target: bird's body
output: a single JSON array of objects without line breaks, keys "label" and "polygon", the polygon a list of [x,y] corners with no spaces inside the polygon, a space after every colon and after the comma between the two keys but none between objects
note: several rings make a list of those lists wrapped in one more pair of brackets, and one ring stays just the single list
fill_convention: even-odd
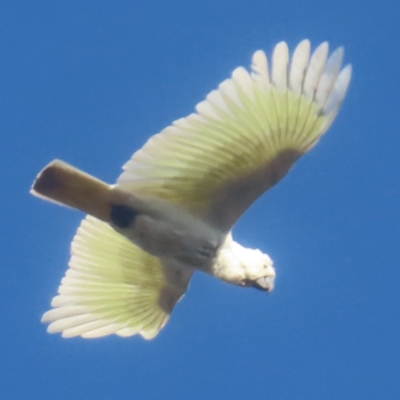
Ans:
[{"label": "bird's body", "polygon": [[196,108],[197,112],[177,121],[147,142],[124,167],[124,171],[115,185],[109,185],[61,161],[54,161],[40,173],[32,188],[34,194],[81,210],[90,215],[83,221],[73,242],[70,267],[52,303],[53,309],[45,314],[43,320],[50,323],[49,332],[63,332],[63,336],[97,337],[113,333],[126,337],[138,333],[147,338],[153,338],[166,323],[175,304],[184,294],[193,273],[198,270],[233,284],[269,291],[274,288],[275,272],[271,258],[258,250],[248,249],[233,240],[231,230],[238,219],[259,196],[278,182],[290,169],[296,160],[313,147],[332,122],[344,98],[351,76],[351,67],[341,69],[343,49],[338,49],[328,58],[328,47],[325,42],[310,56],[310,43],[306,40],[298,45],[290,61],[286,42],[279,43],[274,50],[271,71],[265,54],[259,51],[254,54],[251,75],[243,68],[239,68],[201,103]]}]

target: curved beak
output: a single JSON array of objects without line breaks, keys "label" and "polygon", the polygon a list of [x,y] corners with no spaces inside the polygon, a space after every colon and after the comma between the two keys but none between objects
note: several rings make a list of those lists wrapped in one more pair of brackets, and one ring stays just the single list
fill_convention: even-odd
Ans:
[{"label": "curved beak", "polygon": [[252,283],[251,287],[252,287],[259,290],[270,292],[274,289],[274,283],[275,277],[268,276],[264,276],[264,277],[259,278]]}]

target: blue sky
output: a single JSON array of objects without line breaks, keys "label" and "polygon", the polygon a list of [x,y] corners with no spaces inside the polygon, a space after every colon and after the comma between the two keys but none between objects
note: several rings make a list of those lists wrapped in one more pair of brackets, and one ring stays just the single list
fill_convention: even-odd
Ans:
[{"label": "blue sky", "polygon": [[[353,0],[319,1],[315,0],[276,2],[256,0],[210,1],[173,0],[167,1],[14,1],[0,3],[0,167],[3,172],[1,206],[0,352],[0,392],[3,399],[249,399],[398,399],[400,395],[400,227],[399,108],[400,104],[399,5],[393,0],[369,1]],[[354,76],[347,98],[335,124],[314,150],[297,163],[289,175],[247,212],[234,231],[236,239],[248,246],[261,248],[274,258],[278,276],[275,291],[269,295],[250,289],[237,288],[200,274],[196,275],[184,300],[176,308],[168,325],[155,340],[108,338],[91,341],[81,339],[65,340],[57,335],[49,335],[39,319],[50,302],[67,267],[70,242],[83,215],[41,201],[29,195],[29,189],[38,171],[53,158],[60,158],[110,182],[115,181],[124,162],[149,138],[177,118],[185,116],[238,65],[249,66],[252,53],[261,47],[269,54],[277,41],[286,40],[292,47],[307,36],[315,45],[327,39],[333,47],[345,45],[347,62],[353,63]]]}]

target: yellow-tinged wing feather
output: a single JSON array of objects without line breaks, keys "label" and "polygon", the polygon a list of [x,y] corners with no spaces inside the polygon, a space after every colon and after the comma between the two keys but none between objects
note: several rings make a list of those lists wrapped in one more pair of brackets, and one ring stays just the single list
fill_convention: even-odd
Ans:
[{"label": "yellow-tinged wing feather", "polygon": [[73,241],[71,250],[72,254],[68,270],[59,287],[59,295],[52,300],[53,309],[44,314],[42,321],[49,323],[48,332],[62,332],[63,337],[81,336],[87,338],[93,338],[113,334],[128,336],[139,334],[148,340],[156,336],[166,323],[175,304],[184,295],[192,273],[188,271],[183,271],[178,281],[173,281],[158,259],[141,250],[127,239],[113,230],[108,224],[89,216],[82,223]]},{"label": "yellow-tinged wing feather", "polygon": [[223,230],[229,230],[246,209],[264,192],[277,183],[289,170],[295,161],[312,147],[329,127],[337,113],[345,96],[351,77],[351,67],[347,66],[341,71],[343,48],[338,49],[328,58],[328,43],[321,44],[310,57],[310,44],[307,39],[299,43],[290,61],[288,46],[283,42],[279,43],[274,50],[270,71],[268,59],[261,50],[254,54],[251,74],[241,67],[234,71],[231,78],[221,83],[218,89],[212,92],[196,108],[197,113],[176,121],[157,135],[153,136],[132,158],[124,167],[124,171],[116,185],[134,192],[158,196],[179,205]]}]

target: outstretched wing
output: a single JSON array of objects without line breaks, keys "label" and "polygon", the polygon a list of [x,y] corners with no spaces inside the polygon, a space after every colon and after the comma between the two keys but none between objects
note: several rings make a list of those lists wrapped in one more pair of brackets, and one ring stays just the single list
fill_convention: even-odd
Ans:
[{"label": "outstretched wing", "polygon": [[177,280],[164,268],[159,259],[148,254],[117,233],[107,224],[89,216],[82,223],[73,241],[71,250],[72,255],[68,269],[59,289],[59,295],[53,298],[52,304],[54,308],[43,315],[42,322],[50,323],[48,332],[62,332],[63,337],[81,336],[87,338],[94,338],[112,334],[123,336],[141,335],[147,339],[154,338],[167,322],[174,306],[186,291],[192,272],[182,270]]},{"label": "outstretched wing", "polygon": [[196,108],[197,112],[177,121],[149,140],[124,167],[124,171],[117,181],[117,186],[139,193],[161,197],[181,206],[223,230],[229,230],[242,214],[260,195],[278,182],[289,170],[295,161],[312,147],[329,127],[336,115],[345,96],[351,77],[351,66],[341,69],[344,50],[340,47],[328,59],[328,43],[321,44],[310,57],[310,42],[304,39],[297,47],[290,60],[287,44],[282,41],[274,49],[270,71],[267,58],[261,50],[254,54],[251,75],[242,66],[233,71],[232,78],[222,82],[217,90],[213,91]]}]

